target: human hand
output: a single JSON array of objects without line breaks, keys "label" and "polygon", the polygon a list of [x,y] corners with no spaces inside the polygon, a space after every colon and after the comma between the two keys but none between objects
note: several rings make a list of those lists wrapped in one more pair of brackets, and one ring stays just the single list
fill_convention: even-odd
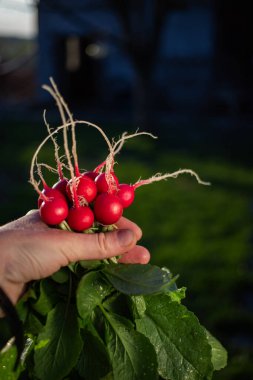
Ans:
[{"label": "human hand", "polygon": [[71,233],[71,232],[50,228],[41,221],[38,210],[34,210],[23,217],[0,228],[0,285],[9,297],[11,301],[15,304],[22,293],[27,282],[47,277],[58,271],[61,267],[66,266],[70,263],[82,260],[100,260],[120,255],[122,256],[119,262],[124,263],[136,263],[145,264],[149,262],[150,255],[146,248],[136,245],[137,241],[141,238],[142,233],[139,227],[131,221],[122,217],[117,224],[118,230],[112,232],[89,234]]}]

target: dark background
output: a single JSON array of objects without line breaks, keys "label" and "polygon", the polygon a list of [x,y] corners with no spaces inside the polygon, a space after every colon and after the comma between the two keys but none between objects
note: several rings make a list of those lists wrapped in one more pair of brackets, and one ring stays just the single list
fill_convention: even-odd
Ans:
[{"label": "dark background", "polygon": [[[186,167],[197,171],[203,179],[212,183],[211,187],[199,186],[192,177],[186,176],[138,189],[136,202],[126,213],[143,228],[143,243],[152,251],[152,263],[169,267],[174,274],[180,273],[178,286],[187,286],[186,305],[199,316],[200,320],[227,348],[229,355],[228,367],[215,375],[213,379],[232,380],[239,379],[248,380],[253,379],[253,322],[252,191],[253,187],[252,164],[253,158],[252,151],[253,105],[252,101],[253,51],[253,3],[223,0],[210,1],[170,0],[121,1],[41,0],[32,5],[38,9],[38,35],[36,39],[0,38],[0,92],[1,184],[0,193],[2,201],[0,219],[2,224],[23,214],[36,206],[36,194],[28,182],[31,158],[38,144],[47,135],[41,114],[47,108],[47,119],[53,127],[59,125],[59,118],[54,102],[41,86],[49,83],[49,76],[53,77],[67,102],[75,118],[95,122],[103,128],[110,138],[117,137],[124,131],[146,130],[157,135],[159,139],[154,140],[144,137],[128,142],[117,159],[118,163],[115,169],[121,181],[135,182],[139,177],[146,178],[157,172],[169,172]],[[102,139],[92,130],[83,128],[77,131],[79,159],[84,169],[92,169],[106,157],[106,147]],[[53,149],[49,144],[42,152],[41,161],[53,163]]]}]

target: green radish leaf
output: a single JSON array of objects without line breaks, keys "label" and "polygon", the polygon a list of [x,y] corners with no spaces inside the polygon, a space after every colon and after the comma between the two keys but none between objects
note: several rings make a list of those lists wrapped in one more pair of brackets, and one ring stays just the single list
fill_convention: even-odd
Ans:
[{"label": "green radish leaf", "polygon": [[212,362],[214,369],[215,370],[219,370],[227,366],[227,352],[220,342],[213,336],[211,335],[209,331],[206,330],[206,332],[207,338],[212,350]]},{"label": "green radish leaf", "polygon": [[16,360],[17,355],[17,351],[16,346],[12,345],[13,346],[8,347],[9,342],[4,349],[0,352],[0,379],[7,380],[14,380],[18,379],[21,372],[21,366],[19,365],[16,371],[14,371],[14,367]]},{"label": "green radish leaf", "polygon": [[43,327],[43,325],[40,321],[34,314],[30,312],[27,317],[25,322],[24,327],[26,333],[31,334],[36,336],[37,335],[42,331]]},{"label": "green radish leaf", "polygon": [[35,362],[35,375],[41,380],[61,380],[69,373],[76,363],[82,347],[82,342],[79,329],[77,314],[74,306],[61,303],[59,302],[53,310],[49,312],[46,325],[42,331],[38,336],[35,348],[34,360]]},{"label": "green radish leaf", "polygon": [[59,297],[59,296],[56,290],[55,285],[52,280],[48,279],[45,279],[40,281],[40,294],[38,300],[33,304],[32,305],[33,309],[42,315],[47,315],[52,309],[57,302]]},{"label": "green radish leaf", "polygon": [[129,306],[129,296],[126,295],[118,292],[115,292],[104,300],[103,305],[104,308],[108,311],[125,317],[131,319],[131,312]]},{"label": "green radish leaf", "polygon": [[68,267],[72,273],[73,272],[75,275],[78,271],[79,267],[79,262],[72,262],[74,263],[70,263],[68,266]]},{"label": "green radish leaf", "polygon": [[204,380],[211,379],[213,370],[213,366],[211,360],[211,348],[207,340],[205,329],[200,325],[198,320],[194,314],[190,312],[182,305],[171,301],[167,295],[157,295],[144,298],[146,305],[145,312],[142,306],[142,316],[135,321],[137,330],[149,338],[156,351],[158,360],[158,371],[162,378],[172,380]]},{"label": "green radish leaf", "polygon": [[20,299],[15,308],[18,314],[20,321],[22,321],[22,323],[24,323],[28,315],[28,313],[29,311],[27,302],[21,299]]},{"label": "green radish leaf", "polygon": [[88,274],[84,275],[80,281],[78,286],[76,295],[77,299],[77,308],[80,315],[84,322],[89,319],[96,306],[100,305],[105,298],[113,292],[113,288],[104,280],[99,272],[89,272]]},{"label": "green radish leaf", "polygon": [[[111,265],[106,265],[102,272],[115,288],[119,291],[125,294],[132,295],[148,294],[157,293],[163,291],[163,287],[166,287],[166,291],[169,291],[168,286],[173,280],[170,272],[166,269],[162,269],[156,266],[148,264],[144,265],[140,264],[109,264]],[[173,284],[173,290],[175,285]]]},{"label": "green radish leaf", "polygon": [[27,317],[29,310],[29,305],[30,301],[38,299],[37,298],[34,289],[30,288],[29,289],[20,299],[16,305],[16,310],[19,316],[19,319],[24,323]]},{"label": "green radish leaf", "polygon": [[177,289],[168,293],[169,297],[170,295],[171,300],[176,302],[181,303],[181,300],[185,298],[186,296],[186,288],[184,287]]},{"label": "green radish leaf", "polygon": [[[89,324],[86,328],[81,334],[84,342],[83,349],[80,356],[77,367],[79,375],[87,380],[98,380],[107,375],[111,371],[111,367],[109,358],[108,353],[104,344],[101,338],[92,324]],[[96,360],[93,359],[96,358]]]},{"label": "green radish leaf", "polygon": [[136,331],[130,321],[127,319],[111,313],[106,313],[104,310],[105,320],[105,340],[111,361],[111,363],[113,370],[113,377],[108,377],[110,378],[124,380],[153,380],[158,379],[156,354],[154,348],[148,339],[143,335]]},{"label": "green radish leaf", "polygon": [[143,316],[145,312],[146,308],[146,303],[144,297],[145,296],[133,296],[131,297],[132,303],[132,307],[133,315],[134,319],[137,319]]},{"label": "green radish leaf", "polygon": [[69,272],[68,268],[64,267],[63,267],[52,275],[51,278],[56,282],[61,284],[67,282],[69,279]]},{"label": "green radish leaf", "polygon": [[104,264],[99,260],[82,260],[80,261],[79,262],[80,266],[85,269],[93,269],[98,268],[104,266]]}]

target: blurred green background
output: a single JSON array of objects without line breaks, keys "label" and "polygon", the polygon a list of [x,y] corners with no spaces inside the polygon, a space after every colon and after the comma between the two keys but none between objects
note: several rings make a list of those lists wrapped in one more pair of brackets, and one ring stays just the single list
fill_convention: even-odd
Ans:
[{"label": "blurred green background", "polygon": [[[142,244],[149,248],[152,254],[152,263],[169,268],[174,275],[179,274],[178,286],[187,286],[187,297],[184,302],[190,310],[196,313],[200,320],[223,344],[228,349],[229,361],[227,368],[214,375],[214,379],[232,380],[241,377],[246,380],[252,378],[253,368],[251,357],[253,353],[252,346],[252,290],[253,286],[252,269],[252,201],[253,179],[250,167],[242,161],[242,155],[238,150],[237,141],[230,140],[230,152],[237,151],[238,157],[228,160],[217,144],[207,147],[203,135],[201,144],[192,143],[184,134],[185,128],[178,127],[176,134],[168,125],[165,129],[161,128],[157,141],[143,135],[127,142],[117,157],[115,170],[121,182],[133,183],[140,178],[148,178],[158,172],[172,172],[180,168],[190,168],[196,171],[202,179],[211,182],[211,186],[199,185],[193,177],[187,175],[142,187],[137,190],[135,203],[126,211],[125,215],[138,223],[143,230]],[[31,158],[41,139],[47,135],[42,120],[35,123],[5,123],[1,128],[1,162],[2,166],[1,177],[3,185],[1,189],[2,206],[1,211],[1,224],[22,215],[32,208],[36,208],[37,196],[31,185],[28,183]],[[78,150],[81,167],[87,170],[92,169],[105,158],[107,151],[106,144],[96,131],[85,127],[77,127]],[[53,148],[49,142],[38,157],[40,161],[53,164],[54,158]],[[103,127],[110,137],[118,137],[123,130],[134,132],[125,126],[109,125]],[[52,183],[57,179],[50,175],[47,180]],[[53,117],[52,125],[57,122]]]}]

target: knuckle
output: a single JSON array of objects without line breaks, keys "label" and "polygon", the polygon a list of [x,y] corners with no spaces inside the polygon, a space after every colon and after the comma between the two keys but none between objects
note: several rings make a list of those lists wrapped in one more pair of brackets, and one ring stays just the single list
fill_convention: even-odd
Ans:
[{"label": "knuckle", "polygon": [[107,257],[110,252],[110,246],[108,241],[108,237],[102,232],[101,232],[97,234],[97,242],[99,250],[99,252],[102,258],[103,258]]}]

